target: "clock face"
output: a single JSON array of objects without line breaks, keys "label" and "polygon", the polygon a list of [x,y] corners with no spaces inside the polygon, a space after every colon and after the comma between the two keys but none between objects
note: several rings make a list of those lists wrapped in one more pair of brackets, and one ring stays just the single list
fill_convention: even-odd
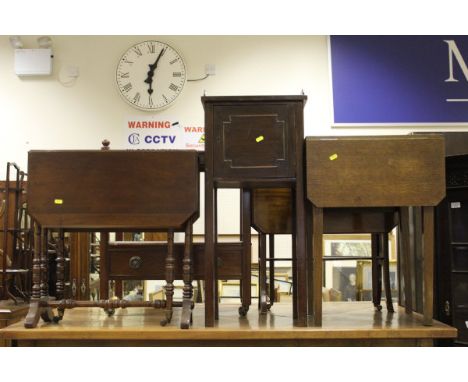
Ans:
[{"label": "clock face", "polygon": [[184,86],[186,79],[186,75],[185,64],[182,58],[176,50],[167,44],[157,41],[146,41],[135,45],[126,51],[119,61],[116,72],[116,79],[119,91],[126,101],[135,107],[144,110],[152,111],[165,108],[173,103],[180,94]]}]

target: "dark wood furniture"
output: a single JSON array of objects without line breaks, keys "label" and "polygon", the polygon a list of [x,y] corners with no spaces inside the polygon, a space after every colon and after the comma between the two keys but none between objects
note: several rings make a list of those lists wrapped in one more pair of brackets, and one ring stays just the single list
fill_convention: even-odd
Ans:
[{"label": "dark wood furniture", "polygon": [[[394,210],[390,208],[386,210],[362,209],[357,213],[349,209],[325,209],[324,214],[324,234],[360,233],[371,233],[371,256],[324,257],[322,261],[347,260],[372,260],[372,300],[376,310],[381,310],[382,282],[382,272],[384,280],[387,307],[389,311],[393,312],[393,307],[390,286],[388,236],[397,223]],[[275,258],[274,239],[274,234],[292,234],[292,193],[290,189],[257,189],[253,191],[252,208],[252,225],[259,233],[259,308],[262,315],[274,304],[274,277],[275,261],[292,260],[285,258]],[[266,240],[267,233],[269,237],[269,256],[267,259]],[[267,260],[269,264],[269,281],[267,281]]]},{"label": "dark wood furniture", "polygon": [[[187,331],[178,330],[176,326],[162,328],[158,323],[163,313],[149,309],[121,310],[110,320],[101,312],[87,308],[79,308],[70,312],[60,326],[41,325],[35,330],[27,330],[19,322],[0,331],[0,338],[10,341],[17,346],[202,346],[431,346],[434,339],[456,337],[456,329],[436,321],[429,327],[421,325],[422,318],[419,314],[407,315],[402,307],[392,314],[374,313],[372,307],[366,302],[356,302],[352,303],[336,302],[326,303],[323,327],[294,327],[290,311],[290,304],[279,302],[268,316],[251,315],[240,320],[234,305],[220,304],[220,314],[222,318],[218,323],[216,328],[203,328],[203,310],[195,309],[193,330]],[[252,313],[256,313],[256,307],[252,307]],[[175,323],[180,318],[174,317]]]},{"label": "dark wood furniture", "polygon": [[[110,242],[106,247],[108,266],[108,277],[112,280],[161,280],[165,278],[164,263],[165,265],[165,255],[168,250],[168,245],[164,243],[152,242],[135,242],[124,241],[120,242]],[[217,269],[219,277],[223,279],[240,279],[241,275],[241,255],[242,243],[218,243],[216,247],[217,259]],[[204,280],[204,243],[192,243],[193,252],[192,277],[195,280]],[[174,264],[174,275],[175,279],[183,279],[183,272],[184,246],[182,243],[175,243],[173,248]]]},{"label": "dark wood furniture", "polygon": [[435,212],[436,228],[435,267],[436,271],[435,286],[435,319],[457,328],[458,336],[453,340],[440,341],[440,345],[468,346],[468,329],[466,324],[468,320],[468,176],[468,132],[446,132],[440,134],[444,136],[446,147],[446,197],[437,207]]},{"label": "dark wood furniture", "polygon": [[401,232],[401,258],[403,262],[405,290],[405,310],[410,314],[413,310],[411,291],[411,276],[409,272],[409,225],[408,206],[423,206],[424,290],[424,323],[431,326],[433,315],[433,280],[434,208],[445,195],[444,141],[440,136],[414,136],[346,137],[306,137],[306,154],[307,198],[311,202],[310,211],[312,217],[309,229],[309,246],[312,251],[309,280],[310,293],[309,298],[310,309],[313,313],[314,324],[319,326],[322,322],[322,234],[328,231],[325,224],[325,217],[335,215],[332,229],[341,232],[350,232],[337,225],[348,223],[353,232],[361,232],[382,233],[394,225],[394,212],[397,216]]},{"label": "dark wood furniture", "polygon": [[[90,293],[91,245],[92,245],[91,240],[93,233],[85,232],[71,232],[69,235],[69,285],[70,290],[68,294],[71,299],[78,300],[90,300]],[[107,297],[101,297],[103,299],[107,299]]]},{"label": "dark wood furniture", "polygon": [[[294,251],[293,213],[293,193],[291,189],[285,188],[263,188],[253,190],[252,197],[252,226],[256,229],[259,234],[259,249],[258,253],[259,271],[259,310],[260,314],[265,314],[273,305],[275,301],[275,261],[292,261],[295,256]],[[287,258],[275,257],[275,235],[293,235],[293,239],[292,258]],[[269,276],[267,280],[267,261],[269,268]],[[268,253],[267,250],[267,234],[268,236]]]},{"label": "dark wood furniture", "polygon": [[20,298],[24,302],[28,302],[31,285],[31,277],[30,272],[32,256],[31,250],[31,231],[30,222],[26,212],[26,196],[27,174],[20,169],[14,162],[8,162],[6,168],[6,180],[0,183],[0,257],[1,261],[0,266],[0,279],[1,283],[0,294],[0,300],[12,299],[16,304]]},{"label": "dark wood furniture", "polygon": [[304,143],[303,124],[303,111],[307,96],[203,96],[202,101],[205,113],[205,302],[205,325],[209,327],[213,326],[218,315],[217,300],[216,248],[217,236],[217,188],[241,188],[241,240],[244,246],[242,269],[241,294],[242,305],[238,312],[245,316],[251,303],[251,242],[250,238],[251,216],[251,193],[253,189],[274,187],[290,188],[294,190],[294,222],[295,242],[294,275],[295,283],[293,313],[297,326],[307,326],[307,299],[306,276],[304,191],[303,190],[303,147]]},{"label": "dark wood furniture", "polygon": [[[25,322],[26,328],[35,327],[40,317],[47,321],[57,321],[61,319],[66,308],[81,307],[102,307],[110,312],[119,307],[147,306],[165,309],[165,317],[161,324],[167,324],[172,319],[172,306],[182,306],[181,327],[188,328],[191,320],[192,296],[192,223],[198,217],[199,203],[198,157],[195,151],[108,151],[29,151],[29,193],[28,202],[29,212],[35,222],[35,254],[33,262],[33,282],[31,307]],[[63,239],[58,249],[57,264],[56,301],[50,300],[48,288],[48,252],[46,248],[47,230],[58,230],[59,237],[63,237],[65,231],[101,231],[104,235],[111,231],[168,231],[167,255],[165,263],[166,299],[152,302],[137,302],[120,300],[78,301],[63,299],[64,277]],[[184,292],[182,304],[173,302],[174,280],[174,231],[185,231],[185,240],[183,266]],[[54,307],[58,308],[58,316],[53,316],[52,311]],[[102,266],[101,272],[107,268]]]}]

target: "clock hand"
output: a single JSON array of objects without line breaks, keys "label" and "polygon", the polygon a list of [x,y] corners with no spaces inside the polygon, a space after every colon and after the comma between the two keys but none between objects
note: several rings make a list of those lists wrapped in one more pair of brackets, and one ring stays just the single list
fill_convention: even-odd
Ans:
[{"label": "clock hand", "polygon": [[164,53],[166,49],[167,48],[162,48],[157,58],[153,64],[148,65],[150,69],[148,73],[147,71],[147,77],[144,82],[149,84],[148,94],[152,94],[153,91],[152,86],[153,78],[155,69],[157,68],[158,63],[160,59]]},{"label": "clock hand", "polygon": [[153,71],[155,70],[160,59],[164,53],[167,48],[163,48],[159,54],[154,64],[153,65],[149,65],[151,70]]}]

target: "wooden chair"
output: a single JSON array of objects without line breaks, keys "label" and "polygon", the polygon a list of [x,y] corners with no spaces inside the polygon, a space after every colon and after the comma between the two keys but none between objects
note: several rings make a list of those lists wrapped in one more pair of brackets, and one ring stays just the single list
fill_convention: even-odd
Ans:
[{"label": "wooden chair", "polygon": [[[424,324],[432,325],[433,308],[434,206],[441,201],[445,194],[444,141],[440,136],[421,135],[414,136],[342,137],[306,137],[306,176],[309,223],[308,229],[309,245],[311,252],[309,268],[309,313],[313,315],[315,325],[320,326],[322,321],[322,236],[324,232],[331,233],[370,232],[376,234],[386,232],[397,223],[400,229],[401,255],[400,259],[403,263],[405,300],[406,313],[412,313],[411,280],[409,261],[410,234],[408,210],[410,206],[423,206],[424,288]],[[384,261],[388,261],[388,255],[384,255]],[[388,248],[384,243],[383,249]]]},{"label": "wooden chair", "polygon": [[[192,294],[192,224],[198,218],[199,194],[198,159],[196,151],[123,151],[117,150],[91,151],[30,151],[28,160],[29,174],[29,192],[28,201],[29,211],[35,223],[35,254],[33,262],[33,276],[32,301],[24,326],[34,328],[41,317],[46,321],[60,321],[66,308],[83,307],[99,307],[111,310],[120,307],[152,307],[165,309],[165,318],[161,324],[170,323],[173,307],[182,306],[181,328],[188,328],[191,320]],[[165,261],[166,300],[137,302],[121,300],[77,301],[63,299],[64,280],[63,235],[64,231],[101,231],[105,235],[111,231],[168,231],[167,253]],[[184,297],[182,303],[173,303],[173,296],[175,265],[173,236],[175,231],[185,231],[185,242],[183,250],[183,263]],[[48,256],[46,240],[48,230],[58,230],[62,245],[58,246],[57,264],[56,301],[50,298],[48,288]],[[129,265],[135,267],[139,260],[135,258]],[[52,308],[58,308],[58,316],[53,315]]]}]

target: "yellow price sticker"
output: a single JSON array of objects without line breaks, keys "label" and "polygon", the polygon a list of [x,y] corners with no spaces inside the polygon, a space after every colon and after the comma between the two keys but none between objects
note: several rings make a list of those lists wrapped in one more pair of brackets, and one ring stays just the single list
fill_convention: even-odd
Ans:
[{"label": "yellow price sticker", "polygon": [[334,153],[336,154],[332,154],[329,158],[331,161],[336,160],[338,158],[338,154]]},{"label": "yellow price sticker", "polygon": [[58,205],[62,205],[63,203],[63,199],[54,199],[54,204]]},{"label": "yellow price sticker", "polygon": [[260,137],[259,135],[256,139],[257,144],[258,143],[264,140],[264,136],[262,134]]}]

